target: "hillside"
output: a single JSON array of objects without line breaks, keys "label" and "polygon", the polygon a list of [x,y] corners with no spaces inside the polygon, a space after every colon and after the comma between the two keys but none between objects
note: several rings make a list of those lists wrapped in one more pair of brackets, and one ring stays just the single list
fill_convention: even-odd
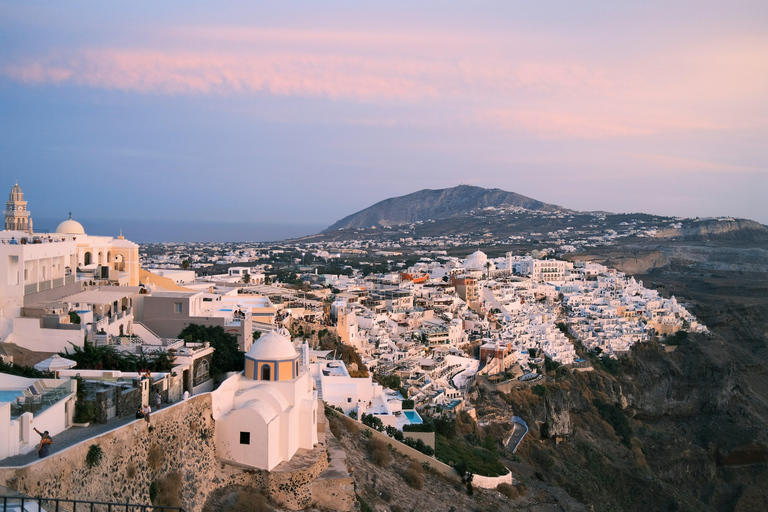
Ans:
[{"label": "hillside", "polygon": [[449,218],[455,215],[466,214],[473,210],[489,207],[515,206],[538,211],[553,211],[562,210],[559,206],[548,204],[519,194],[498,189],[487,189],[475,186],[462,185],[452,188],[436,190],[425,189],[403,196],[386,199],[365,209],[341,219],[323,232],[327,232],[340,229],[365,228],[404,224],[420,221]]}]

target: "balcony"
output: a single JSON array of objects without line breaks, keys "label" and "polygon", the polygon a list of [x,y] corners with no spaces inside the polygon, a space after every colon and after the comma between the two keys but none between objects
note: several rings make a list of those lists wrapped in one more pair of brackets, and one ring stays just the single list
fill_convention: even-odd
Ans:
[{"label": "balcony", "polygon": [[56,278],[52,280],[43,280],[37,283],[31,283],[24,286],[24,294],[26,295],[34,293],[41,292],[67,285],[75,283],[75,275],[69,275],[64,277]]}]

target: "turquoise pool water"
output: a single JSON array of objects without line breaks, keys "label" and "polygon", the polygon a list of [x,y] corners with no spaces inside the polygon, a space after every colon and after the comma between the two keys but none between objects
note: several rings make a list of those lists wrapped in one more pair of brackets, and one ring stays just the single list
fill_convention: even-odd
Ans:
[{"label": "turquoise pool water", "polygon": [[411,424],[420,424],[422,423],[422,419],[416,411],[412,410],[404,410],[403,412],[408,419]]},{"label": "turquoise pool water", "polygon": [[23,390],[19,389],[20,390],[0,390],[0,402],[14,402],[18,396],[23,395]]}]

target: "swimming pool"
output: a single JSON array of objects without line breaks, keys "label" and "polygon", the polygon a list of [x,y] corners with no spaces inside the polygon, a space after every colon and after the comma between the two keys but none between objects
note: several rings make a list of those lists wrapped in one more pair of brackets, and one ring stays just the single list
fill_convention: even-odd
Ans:
[{"label": "swimming pool", "polygon": [[419,415],[415,410],[404,410],[403,412],[408,419],[411,424],[420,424],[422,423],[422,419]]},{"label": "swimming pool", "polygon": [[23,389],[11,390],[6,389],[4,390],[0,390],[0,402],[14,402],[18,396],[23,395]]}]

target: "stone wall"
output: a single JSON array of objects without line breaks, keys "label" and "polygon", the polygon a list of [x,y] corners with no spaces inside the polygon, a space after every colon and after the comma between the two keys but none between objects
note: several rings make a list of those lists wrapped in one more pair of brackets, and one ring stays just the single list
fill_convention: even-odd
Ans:
[{"label": "stone wall", "polygon": [[[151,483],[175,471],[181,474],[183,485],[178,492],[181,505],[189,512],[200,511],[206,495],[217,486],[213,481],[218,465],[215,457],[213,441],[213,425],[210,394],[206,394],[152,414],[153,431],[149,432],[147,422],[139,420],[51,455],[46,459],[18,468],[0,468],[0,481],[7,486],[32,496],[94,500],[98,501],[149,504],[149,490]],[[101,464],[90,468],[85,464],[90,445],[99,445],[103,454]]]},{"label": "stone wall", "polygon": [[435,444],[435,432],[413,432],[409,431],[407,432],[403,432],[405,438],[411,438],[415,440],[421,439],[425,444],[429,446],[434,450],[436,445]]},{"label": "stone wall", "polygon": [[[350,419],[352,425],[359,430],[369,429],[372,433],[372,437],[379,439],[384,442],[391,445],[397,451],[405,455],[414,460],[421,462],[428,462],[433,469],[447,477],[458,480],[461,479],[454,468],[434,458],[404,444],[388,436],[384,433],[372,429],[358,421]],[[408,432],[409,435],[414,433]]]},{"label": "stone wall", "polygon": [[140,389],[136,388],[128,388],[126,389],[118,389],[117,394],[116,415],[121,418],[128,416],[135,415],[141,405],[142,394]]},{"label": "stone wall", "polygon": [[[138,420],[53,454],[46,458],[21,467],[0,468],[0,484],[35,497],[90,500],[117,503],[150,504],[149,493],[150,485],[178,473],[181,484],[169,494],[178,498],[177,502],[163,504],[181,506],[188,512],[201,512],[208,497],[217,489],[235,485],[242,485],[258,489],[284,508],[297,510],[311,506],[319,500],[325,502],[333,495],[354,503],[352,479],[341,471],[328,476],[330,458],[325,446],[318,445],[312,450],[302,450],[287,463],[283,463],[270,472],[224,462],[216,458],[214,440],[215,423],[212,418],[211,394],[205,393],[152,413],[151,420],[152,432],[145,420]],[[92,444],[98,446],[103,454],[99,466],[88,467],[86,457]],[[346,486],[352,489],[349,497]]]}]

